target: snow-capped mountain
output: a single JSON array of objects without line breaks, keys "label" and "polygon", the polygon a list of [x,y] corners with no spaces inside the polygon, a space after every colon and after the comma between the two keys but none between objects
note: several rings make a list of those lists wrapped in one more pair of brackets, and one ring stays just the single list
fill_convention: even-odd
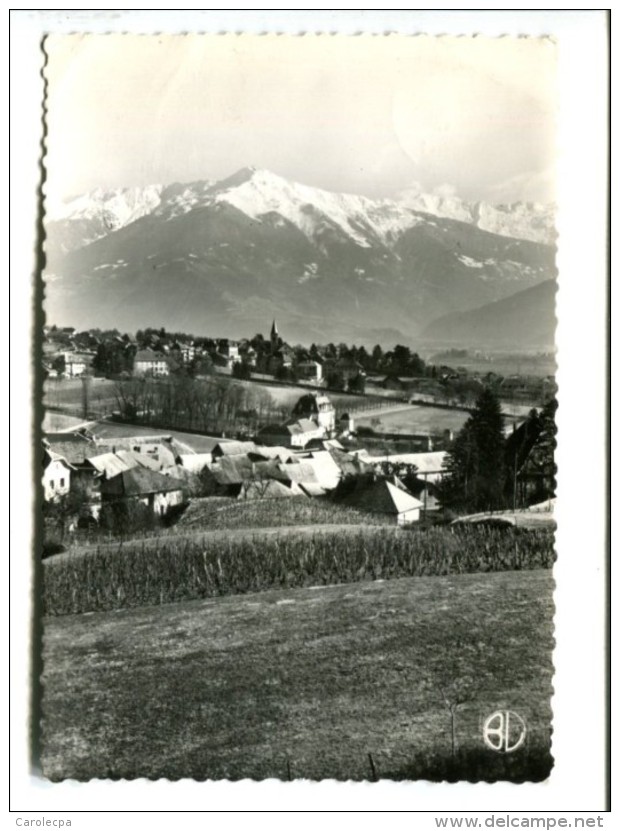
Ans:
[{"label": "snow-capped mountain", "polygon": [[555,209],[553,205],[529,202],[519,202],[495,205],[487,202],[467,202],[456,196],[445,196],[437,194],[426,194],[415,189],[401,191],[396,198],[398,203],[414,210],[431,214],[438,217],[453,219],[471,224],[482,230],[505,236],[553,245],[557,236],[555,229]]},{"label": "snow-capped mountain", "polygon": [[150,185],[145,187],[110,189],[99,188],[63,203],[46,205],[48,219],[47,235],[53,250],[55,245],[63,253],[86,245],[152,212],[160,203],[162,193],[164,189],[162,185]]},{"label": "snow-capped mountain", "polygon": [[[145,190],[144,196],[123,191],[74,204],[64,221],[47,223],[47,314],[57,324],[112,325],[131,330],[147,324],[220,335],[254,333],[274,314],[293,322],[299,340],[365,339],[369,329],[396,329],[409,339],[436,317],[490,303],[555,276],[553,247],[483,231],[472,222],[446,218],[395,201],[332,193],[296,183],[268,171],[246,168],[215,184],[204,181]],[[81,223],[98,222],[101,230],[103,217],[117,225],[98,238],[69,250],[58,241],[62,222],[83,230]],[[142,215],[132,220],[132,210]]]}]

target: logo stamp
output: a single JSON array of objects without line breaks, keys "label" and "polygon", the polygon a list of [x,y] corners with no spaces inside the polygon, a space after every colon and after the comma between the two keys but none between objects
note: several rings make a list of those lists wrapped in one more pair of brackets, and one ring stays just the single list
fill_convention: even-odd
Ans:
[{"label": "logo stamp", "polygon": [[486,719],[483,726],[483,739],[485,744],[494,751],[505,753],[511,753],[521,747],[526,738],[527,728],[523,718],[513,711],[506,710],[495,712]]}]

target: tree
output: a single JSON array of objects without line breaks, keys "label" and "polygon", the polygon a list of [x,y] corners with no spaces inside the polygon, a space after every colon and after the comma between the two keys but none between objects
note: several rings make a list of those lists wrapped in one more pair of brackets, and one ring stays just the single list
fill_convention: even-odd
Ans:
[{"label": "tree", "polygon": [[242,380],[246,380],[250,379],[251,375],[251,368],[247,363],[243,362],[239,362],[232,365],[232,377]]},{"label": "tree", "polygon": [[66,363],[64,355],[59,355],[55,357],[52,363],[52,367],[56,372],[59,376],[64,374],[66,369]]},{"label": "tree", "polygon": [[447,455],[445,466],[448,471],[440,488],[442,505],[469,512],[485,511],[504,507],[505,462],[505,441],[503,431],[503,419],[499,402],[494,392],[487,388],[478,397],[473,413],[457,436]]},{"label": "tree", "polygon": [[383,359],[383,351],[380,345],[378,343],[373,349],[371,356],[372,366],[373,371],[380,371],[382,365]]},{"label": "tree", "polygon": [[359,372],[357,375],[349,379],[347,386],[349,391],[355,393],[365,393],[365,376]]},{"label": "tree", "polygon": [[345,379],[343,373],[336,370],[332,370],[327,373],[326,380],[326,384],[329,389],[336,390],[344,390],[345,386]]},{"label": "tree", "polygon": [[556,468],[555,461],[556,433],[555,414],[558,402],[553,398],[545,405],[540,413],[535,408],[530,412],[526,420],[507,438],[505,446],[505,469],[506,473],[505,490],[507,502],[515,507],[544,501],[555,495],[555,480]]},{"label": "tree", "polygon": [[370,363],[371,359],[367,351],[362,344],[357,351],[357,360],[366,372],[370,367]]}]

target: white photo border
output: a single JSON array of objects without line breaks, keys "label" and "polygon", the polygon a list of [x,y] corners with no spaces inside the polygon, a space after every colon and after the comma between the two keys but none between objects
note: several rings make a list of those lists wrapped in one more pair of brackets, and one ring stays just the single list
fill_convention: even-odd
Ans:
[{"label": "white photo border", "polygon": [[[11,810],[53,816],[82,811],[312,811],[323,810],[464,812],[603,811],[606,805],[607,597],[608,442],[607,423],[608,161],[608,23],[606,10],[559,11],[341,11],[317,10],[292,11],[238,10],[194,11],[120,10],[36,11],[13,11],[11,22],[12,56],[10,346],[11,360],[11,575],[10,584],[11,658]],[[35,271],[37,192],[40,182],[41,100],[43,93],[41,39],[46,32],[120,32],[377,32],[551,36],[558,40],[560,61],[559,212],[558,373],[559,397],[557,545],[553,754],[556,766],[546,784],[443,785],[416,783],[194,782],[66,782],[52,785],[30,769],[29,730],[31,564],[29,542],[32,529],[30,506],[32,459],[30,412],[31,396],[32,285]],[[90,816],[73,827],[95,828],[119,821],[127,828],[137,820]],[[192,815],[187,814],[182,824],[194,827]],[[196,828],[205,824],[196,814]]]}]

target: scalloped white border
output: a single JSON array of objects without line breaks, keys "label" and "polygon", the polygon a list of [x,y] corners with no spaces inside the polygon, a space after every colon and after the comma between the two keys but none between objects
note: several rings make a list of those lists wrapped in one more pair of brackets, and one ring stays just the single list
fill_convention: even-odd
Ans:
[{"label": "scalloped white border", "polygon": [[[271,11],[249,10],[189,11],[125,10],[121,11],[17,11],[11,16],[12,44],[13,130],[11,216],[11,446],[15,448],[11,469],[11,529],[12,723],[15,727],[12,744],[11,809],[18,815],[60,817],[70,811],[270,810],[447,811],[601,811],[604,802],[603,717],[605,655],[603,650],[605,542],[605,408],[606,174],[606,20],[602,12],[498,11]],[[23,548],[29,533],[30,456],[29,405],[30,294],[28,278],[33,269],[32,254],[40,133],[38,110],[41,92],[39,39],[46,32],[287,32],[439,34],[552,35],[559,41],[561,73],[560,233],[558,314],[559,382],[559,484],[557,585],[554,720],[555,769],[547,784],[450,785],[381,783],[367,784],[250,782],[236,783],[103,782],[50,784],[29,774],[27,740],[29,672],[29,564]],[[73,822],[73,827],[104,828],[111,821],[129,829],[139,818],[91,814]],[[188,814],[176,820],[190,827],[203,827],[208,818]],[[415,828],[435,828],[431,813],[415,817]],[[167,825],[171,818],[163,814],[147,821]],[[299,815],[293,821],[304,826],[307,818]],[[277,816],[269,819],[270,827],[281,824]],[[403,816],[403,828],[413,821]]]}]

